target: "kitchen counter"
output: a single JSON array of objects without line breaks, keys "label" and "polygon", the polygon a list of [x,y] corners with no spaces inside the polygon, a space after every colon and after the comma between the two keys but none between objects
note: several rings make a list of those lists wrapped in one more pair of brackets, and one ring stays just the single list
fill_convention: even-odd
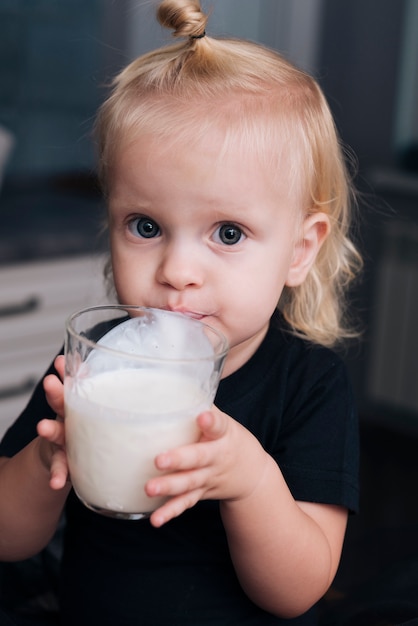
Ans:
[{"label": "kitchen counter", "polygon": [[77,255],[92,254],[104,251],[107,243],[105,234],[101,233],[105,215],[105,205],[97,185],[91,177],[83,173],[65,176],[28,180],[6,180],[0,191],[0,261],[1,265]]}]

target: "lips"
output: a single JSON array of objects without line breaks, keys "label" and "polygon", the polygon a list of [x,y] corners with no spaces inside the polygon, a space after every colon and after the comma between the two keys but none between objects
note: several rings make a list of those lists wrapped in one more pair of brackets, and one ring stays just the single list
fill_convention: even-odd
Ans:
[{"label": "lips", "polygon": [[200,320],[205,317],[206,317],[206,315],[200,312],[193,311],[186,309],[188,308],[180,307],[167,307],[167,310],[174,312],[179,313],[190,318]]}]

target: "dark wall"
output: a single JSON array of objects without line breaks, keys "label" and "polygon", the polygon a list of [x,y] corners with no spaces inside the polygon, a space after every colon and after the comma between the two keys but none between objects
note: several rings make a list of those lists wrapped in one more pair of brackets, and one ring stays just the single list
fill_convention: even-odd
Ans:
[{"label": "dark wall", "polygon": [[[352,147],[357,156],[359,171],[356,182],[361,191],[358,221],[365,267],[362,283],[353,291],[352,300],[361,319],[364,334],[361,343],[352,346],[346,359],[355,388],[360,409],[361,459],[361,488],[360,515],[351,517],[339,573],[333,586],[342,592],[343,618],[339,621],[336,614],[327,624],[395,624],[417,616],[415,603],[418,571],[418,552],[417,539],[418,502],[416,497],[418,412],[404,416],[399,407],[377,403],[371,398],[369,376],[375,347],[373,336],[382,313],[378,304],[378,278],[389,250],[383,234],[386,225],[402,222],[409,228],[418,221],[418,181],[408,189],[393,185],[378,185],[370,172],[375,168],[393,168],[396,172],[397,160],[394,147],[395,118],[402,37],[402,27],[406,2],[402,0],[324,0],[324,23],[319,72],[319,79],[331,105],[343,140]],[[381,345],[399,341],[399,325],[392,333],[384,332]],[[407,338],[413,353],[413,372],[417,373],[416,348],[412,335]],[[384,364],[395,360],[395,354],[385,350]],[[395,302],[399,294],[396,289],[388,296]],[[411,613],[401,615],[398,610],[407,606]],[[418,260],[418,247],[414,251]]]},{"label": "dark wall", "polygon": [[405,0],[362,0],[358,2],[350,0],[324,0],[324,18],[319,69],[319,78],[323,88],[329,97],[342,137],[356,151],[362,171],[377,165],[386,166],[396,164],[393,145],[396,99],[397,95],[403,22],[405,7]]},{"label": "dark wall", "polygon": [[14,176],[42,176],[76,170],[90,169],[94,164],[94,151],[90,135],[93,117],[103,97],[102,85],[125,61],[123,54],[125,33],[126,1],[80,0],[45,0],[39,1],[13,0],[13,2],[0,2],[0,124],[12,132],[15,138],[15,147],[7,172]]},{"label": "dark wall", "polygon": [[353,289],[352,302],[363,330],[362,340],[351,347],[346,358],[362,413],[369,413],[374,410],[368,391],[368,378],[370,362],[371,338],[375,316],[374,306],[377,275],[382,254],[382,228],[386,221],[394,218],[404,199],[393,196],[389,198],[374,187],[372,173],[375,168],[394,168],[397,161],[394,145],[395,119],[405,0],[324,0],[323,26],[318,75],[319,81],[331,105],[343,142],[353,150],[358,160],[356,183],[361,193],[359,205],[358,237],[365,263],[362,281]]}]

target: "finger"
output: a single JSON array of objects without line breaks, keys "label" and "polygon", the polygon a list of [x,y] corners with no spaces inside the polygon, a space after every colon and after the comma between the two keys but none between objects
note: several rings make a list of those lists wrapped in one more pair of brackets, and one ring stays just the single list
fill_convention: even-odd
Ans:
[{"label": "finger", "polygon": [[62,417],[64,416],[64,400],[63,385],[59,378],[56,375],[52,374],[45,377],[43,383],[44,390],[46,395],[47,401],[52,410],[56,413]]},{"label": "finger", "polygon": [[210,410],[212,411],[207,411],[199,415],[197,419],[198,426],[202,432],[203,438],[209,440],[213,440],[221,438],[227,432],[229,417],[224,413],[215,407]]},{"label": "finger", "polygon": [[51,474],[50,483],[51,488],[57,490],[62,489],[66,484],[68,480],[68,467],[65,452],[62,450],[57,450],[54,454],[52,459],[50,471]]},{"label": "finger", "polygon": [[65,359],[64,355],[61,355],[57,356],[54,362],[54,366],[58,373],[62,381],[64,380],[65,360]]},{"label": "finger", "polygon": [[64,445],[65,439],[65,432],[64,425],[61,421],[50,419],[42,419],[37,425],[37,431],[39,435],[50,442],[60,446]]},{"label": "finger", "polygon": [[206,490],[207,480],[208,482],[209,472],[207,468],[203,468],[196,470],[177,472],[173,474],[168,474],[150,479],[145,486],[145,491],[150,497],[159,496],[175,496],[200,489]]},{"label": "finger", "polygon": [[186,494],[182,494],[176,497],[171,498],[169,501],[152,513],[150,520],[151,524],[156,528],[160,527],[172,519],[176,518],[188,509],[196,505],[203,495],[201,490],[197,490]]},{"label": "finger", "polygon": [[205,440],[163,452],[155,457],[155,465],[158,469],[167,473],[196,469],[205,467],[212,463],[216,453],[214,445],[215,441],[209,441]]}]

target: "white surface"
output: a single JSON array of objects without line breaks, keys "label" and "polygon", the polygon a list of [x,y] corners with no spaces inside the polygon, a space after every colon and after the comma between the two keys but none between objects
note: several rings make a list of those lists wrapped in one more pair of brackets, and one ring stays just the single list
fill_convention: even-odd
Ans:
[{"label": "white surface", "polygon": [[[29,380],[38,381],[41,377],[64,342],[64,326],[67,316],[76,310],[87,306],[106,302],[104,282],[102,277],[104,260],[100,257],[74,257],[76,258],[9,266],[0,269],[0,438],[10,423],[14,421],[24,407],[31,394],[31,389],[27,389],[21,393],[11,393],[20,388],[24,388]],[[18,313],[20,307],[31,300],[36,304],[26,312]]]}]

